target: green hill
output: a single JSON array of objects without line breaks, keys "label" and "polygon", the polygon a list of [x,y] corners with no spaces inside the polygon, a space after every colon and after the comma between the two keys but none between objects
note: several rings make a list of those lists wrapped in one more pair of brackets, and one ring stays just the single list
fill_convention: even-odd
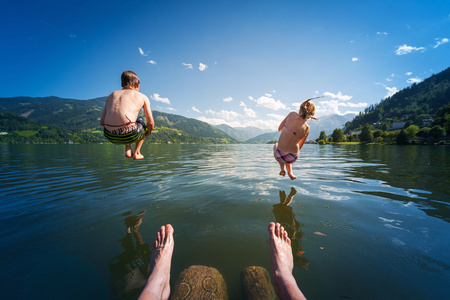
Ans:
[{"label": "green hill", "polygon": [[9,112],[0,113],[0,143],[100,143],[104,141],[104,137],[100,133],[84,132],[74,132],[63,129],[58,126],[41,124],[27,118],[15,115]]},{"label": "green hill", "polygon": [[[88,100],[65,99],[56,97],[45,97],[41,98],[25,97],[15,97],[11,98],[0,98],[0,113],[10,112],[17,116],[24,117],[35,122],[41,126],[54,126],[72,133],[81,132],[96,134],[100,133],[102,129],[99,122],[103,109],[106,97],[99,98]],[[177,115],[153,111],[153,115],[155,120],[155,128],[153,133],[146,140],[146,142],[161,143],[233,143],[237,141],[225,133],[206,123]],[[0,127],[0,131],[7,131],[6,127]],[[106,142],[106,139],[102,138],[101,142]]]},{"label": "green hill", "polygon": [[438,74],[434,75],[420,83],[411,86],[402,90],[378,103],[367,108],[351,121],[346,123],[345,131],[347,132],[363,127],[366,123],[371,125],[376,124],[382,127],[389,128],[391,123],[396,122],[405,122],[419,126],[423,125],[424,120],[434,119],[436,126],[440,123],[438,111],[442,108],[450,103],[450,67]]}]

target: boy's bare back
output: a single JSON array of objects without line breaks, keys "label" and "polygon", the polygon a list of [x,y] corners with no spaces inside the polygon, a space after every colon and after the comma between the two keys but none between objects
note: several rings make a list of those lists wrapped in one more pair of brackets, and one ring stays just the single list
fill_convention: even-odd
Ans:
[{"label": "boy's bare back", "polygon": [[109,95],[106,101],[104,123],[105,128],[109,130],[114,130],[119,126],[128,124],[130,122],[134,122],[137,118],[140,110],[144,107],[144,113],[148,122],[153,121],[151,115],[149,98],[135,89],[123,89],[121,90],[115,91]]}]

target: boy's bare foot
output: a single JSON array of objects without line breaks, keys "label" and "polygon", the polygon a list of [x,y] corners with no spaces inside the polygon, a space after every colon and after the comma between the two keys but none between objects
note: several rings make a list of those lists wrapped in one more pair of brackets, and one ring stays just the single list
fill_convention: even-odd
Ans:
[{"label": "boy's bare foot", "polygon": [[269,239],[271,263],[272,276],[276,293],[280,299],[306,299],[300,290],[292,274],[294,264],[291,246],[291,241],[283,227],[278,223],[271,222],[268,229],[269,233]]},{"label": "boy's bare foot", "polygon": [[125,150],[125,155],[128,159],[129,158],[133,157],[133,152],[131,146],[132,145],[125,145],[126,151]]},{"label": "boy's bare foot", "polygon": [[286,173],[283,169],[282,171],[280,171],[279,175],[284,177]]},{"label": "boy's bare foot", "polygon": [[142,154],[138,153],[134,153],[133,158],[133,159],[137,160],[145,158],[144,157]]},{"label": "boy's bare foot", "polygon": [[150,274],[147,283],[138,299],[168,299],[170,294],[170,287],[169,283],[170,279],[170,274],[171,262],[174,246],[173,234],[174,230],[170,224],[161,227],[156,236],[152,248],[151,259]]},{"label": "boy's bare foot", "polygon": [[293,180],[297,178],[293,173],[288,173],[288,177],[289,176],[291,180]]}]

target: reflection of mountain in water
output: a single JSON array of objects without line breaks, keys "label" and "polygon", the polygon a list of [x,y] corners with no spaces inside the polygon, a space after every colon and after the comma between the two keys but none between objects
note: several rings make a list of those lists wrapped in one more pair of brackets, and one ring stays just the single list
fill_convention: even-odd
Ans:
[{"label": "reflection of mountain in water", "polygon": [[307,269],[309,262],[303,255],[301,239],[303,235],[302,230],[301,232],[300,227],[304,227],[304,225],[300,223],[295,219],[295,215],[292,208],[288,205],[293,201],[293,197],[297,194],[297,191],[292,187],[289,195],[287,197],[285,191],[279,191],[280,203],[273,206],[273,212],[277,222],[281,224],[285,229],[288,235],[291,240],[291,244],[294,258],[294,264],[301,268]]},{"label": "reflection of mountain in water", "polygon": [[406,203],[411,202],[419,204],[417,207],[430,216],[445,220],[450,223],[450,211],[448,207],[450,203],[448,196],[450,193],[450,178],[449,174],[450,166],[450,148],[443,146],[434,147],[430,146],[383,146],[359,145],[357,151],[353,151],[353,157],[362,161],[370,165],[358,165],[357,167],[349,169],[350,173],[356,178],[362,178],[380,181],[383,185],[387,185],[393,188],[391,193],[384,190],[376,189],[372,190],[356,191],[361,193],[373,195]]}]

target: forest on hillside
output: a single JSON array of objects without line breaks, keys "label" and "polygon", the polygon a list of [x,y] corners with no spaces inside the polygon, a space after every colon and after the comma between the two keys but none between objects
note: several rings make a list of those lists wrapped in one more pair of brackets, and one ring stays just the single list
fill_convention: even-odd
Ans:
[{"label": "forest on hillside", "polygon": [[407,122],[406,127],[412,125],[422,127],[431,121],[433,125],[442,125],[444,122],[446,111],[448,111],[448,105],[450,102],[450,67],[438,74],[434,75],[420,83],[410,86],[383,100],[379,103],[368,107],[351,121],[346,123],[344,132],[348,133],[353,130],[361,129],[366,124],[372,125],[382,130],[388,130],[393,122]]}]

